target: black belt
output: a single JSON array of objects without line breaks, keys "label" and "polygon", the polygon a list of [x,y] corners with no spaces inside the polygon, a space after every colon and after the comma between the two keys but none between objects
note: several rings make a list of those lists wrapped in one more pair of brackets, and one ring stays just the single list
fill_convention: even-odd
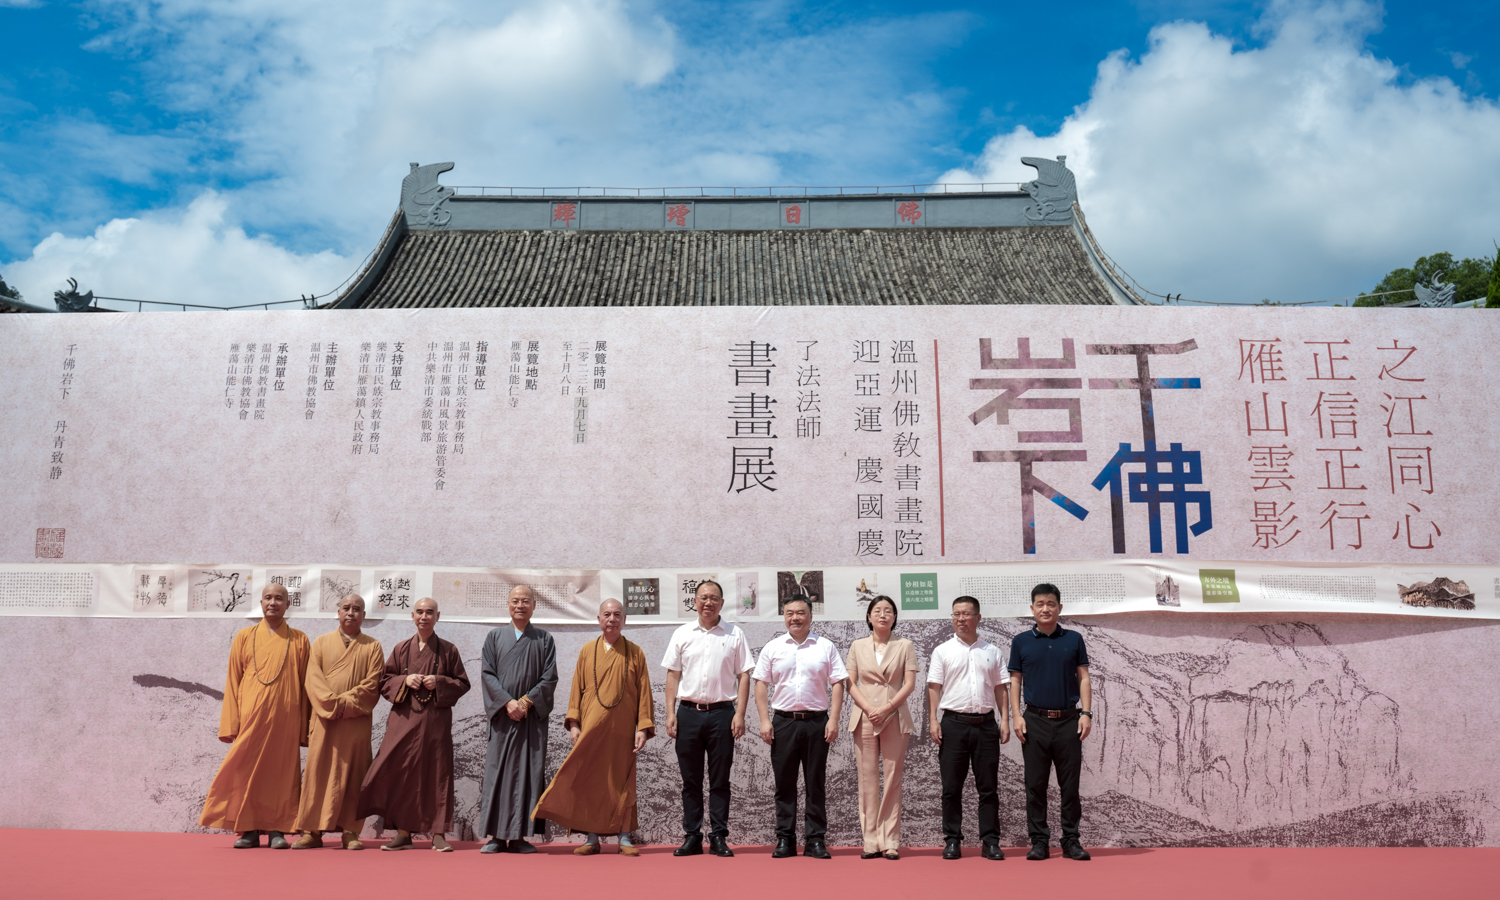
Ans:
[{"label": "black belt", "polygon": [[986,721],[993,721],[993,717],[991,713],[972,714],[958,712],[951,710],[943,710],[944,719],[950,717],[971,724],[981,724]]},{"label": "black belt", "polygon": [[736,705],[736,701],[725,701],[714,703],[705,704],[684,700],[679,700],[679,707],[687,707],[694,710],[702,712],[713,711],[723,709],[732,708]]},{"label": "black belt", "polygon": [[794,719],[795,720],[806,720],[815,719],[821,717],[826,718],[828,710],[795,711],[773,710],[774,717]]},{"label": "black belt", "polygon": [[1056,710],[1058,709],[1048,709],[1026,704],[1026,711],[1050,719],[1064,719],[1069,718],[1077,714],[1078,710],[1076,708]]}]

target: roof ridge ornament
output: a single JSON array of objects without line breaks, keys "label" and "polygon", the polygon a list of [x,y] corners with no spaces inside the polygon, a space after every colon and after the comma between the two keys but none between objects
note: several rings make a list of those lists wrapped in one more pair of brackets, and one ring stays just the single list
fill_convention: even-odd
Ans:
[{"label": "roof ridge ornament", "polygon": [[1078,198],[1074,174],[1065,166],[1066,156],[1058,155],[1055,161],[1036,157],[1021,157],[1022,163],[1037,170],[1037,179],[1021,184],[1020,189],[1031,196],[1031,202],[1024,211],[1028,221],[1035,224],[1066,224],[1073,221],[1072,207]]},{"label": "roof ridge ornament", "polygon": [[456,164],[452,162],[443,162],[424,166],[412,161],[410,172],[403,178],[401,192],[401,208],[406,217],[409,226],[415,228],[438,229],[446,227],[451,220],[451,212],[446,205],[456,193],[455,189],[440,184],[438,178],[441,173],[452,170]]},{"label": "roof ridge ornament", "polygon": [[1453,307],[1455,299],[1456,289],[1455,284],[1436,281],[1431,286],[1415,283],[1413,288],[1420,308],[1438,308]]},{"label": "roof ridge ornament", "polygon": [[54,291],[54,299],[59,309],[64,312],[83,312],[93,305],[95,299],[92,290],[82,294],[77,290],[78,284],[76,279],[68,278],[69,291]]}]

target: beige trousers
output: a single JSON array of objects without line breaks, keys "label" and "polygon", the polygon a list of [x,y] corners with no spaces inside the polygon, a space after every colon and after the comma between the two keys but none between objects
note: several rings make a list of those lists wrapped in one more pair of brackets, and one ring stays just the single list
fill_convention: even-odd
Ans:
[{"label": "beige trousers", "polygon": [[899,850],[902,783],[905,757],[910,735],[901,732],[899,721],[891,720],[878,735],[866,719],[853,734],[857,766],[859,790],[859,813],[865,853]]}]

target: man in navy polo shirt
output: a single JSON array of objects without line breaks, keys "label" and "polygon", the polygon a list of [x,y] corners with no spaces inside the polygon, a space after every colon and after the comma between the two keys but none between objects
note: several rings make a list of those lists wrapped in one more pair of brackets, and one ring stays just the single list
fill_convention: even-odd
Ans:
[{"label": "man in navy polo shirt", "polygon": [[1080,808],[1079,785],[1082,762],[1082,742],[1090,733],[1092,721],[1090,681],[1085,643],[1080,633],[1062,628],[1058,621],[1061,608],[1060,590],[1054,585],[1042,582],[1031,590],[1031,611],[1036,625],[1012,638],[1009,665],[1011,683],[1010,702],[1015,734],[1022,741],[1029,835],[1032,843],[1027,860],[1048,859],[1050,833],[1047,821],[1047,787],[1051,769],[1055,766],[1061,799],[1062,853],[1073,860],[1090,860],[1090,854],[1081,845],[1079,835]]}]

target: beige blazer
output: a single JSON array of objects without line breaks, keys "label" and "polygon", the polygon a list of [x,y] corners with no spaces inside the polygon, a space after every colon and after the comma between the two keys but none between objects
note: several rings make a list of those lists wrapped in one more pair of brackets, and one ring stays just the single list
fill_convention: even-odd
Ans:
[{"label": "beige blazer", "polygon": [[[876,663],[873,636],[856,640],[850,646],[845,666],[852,684],[857,684],[866,699],[875,704],[887,703],[903,687],[906,671],[918,671],[917,659],[913,642],[903,638],[893,638],[887,645],[883,663]],[[908,704],[905,700],[898,709],[897,719],[901,733],[910,734],[915,731]],[[857,731],[865,713],[851,702],[853,708],[848,731]],[[893,720],[887,719],[887,725]]]}]

